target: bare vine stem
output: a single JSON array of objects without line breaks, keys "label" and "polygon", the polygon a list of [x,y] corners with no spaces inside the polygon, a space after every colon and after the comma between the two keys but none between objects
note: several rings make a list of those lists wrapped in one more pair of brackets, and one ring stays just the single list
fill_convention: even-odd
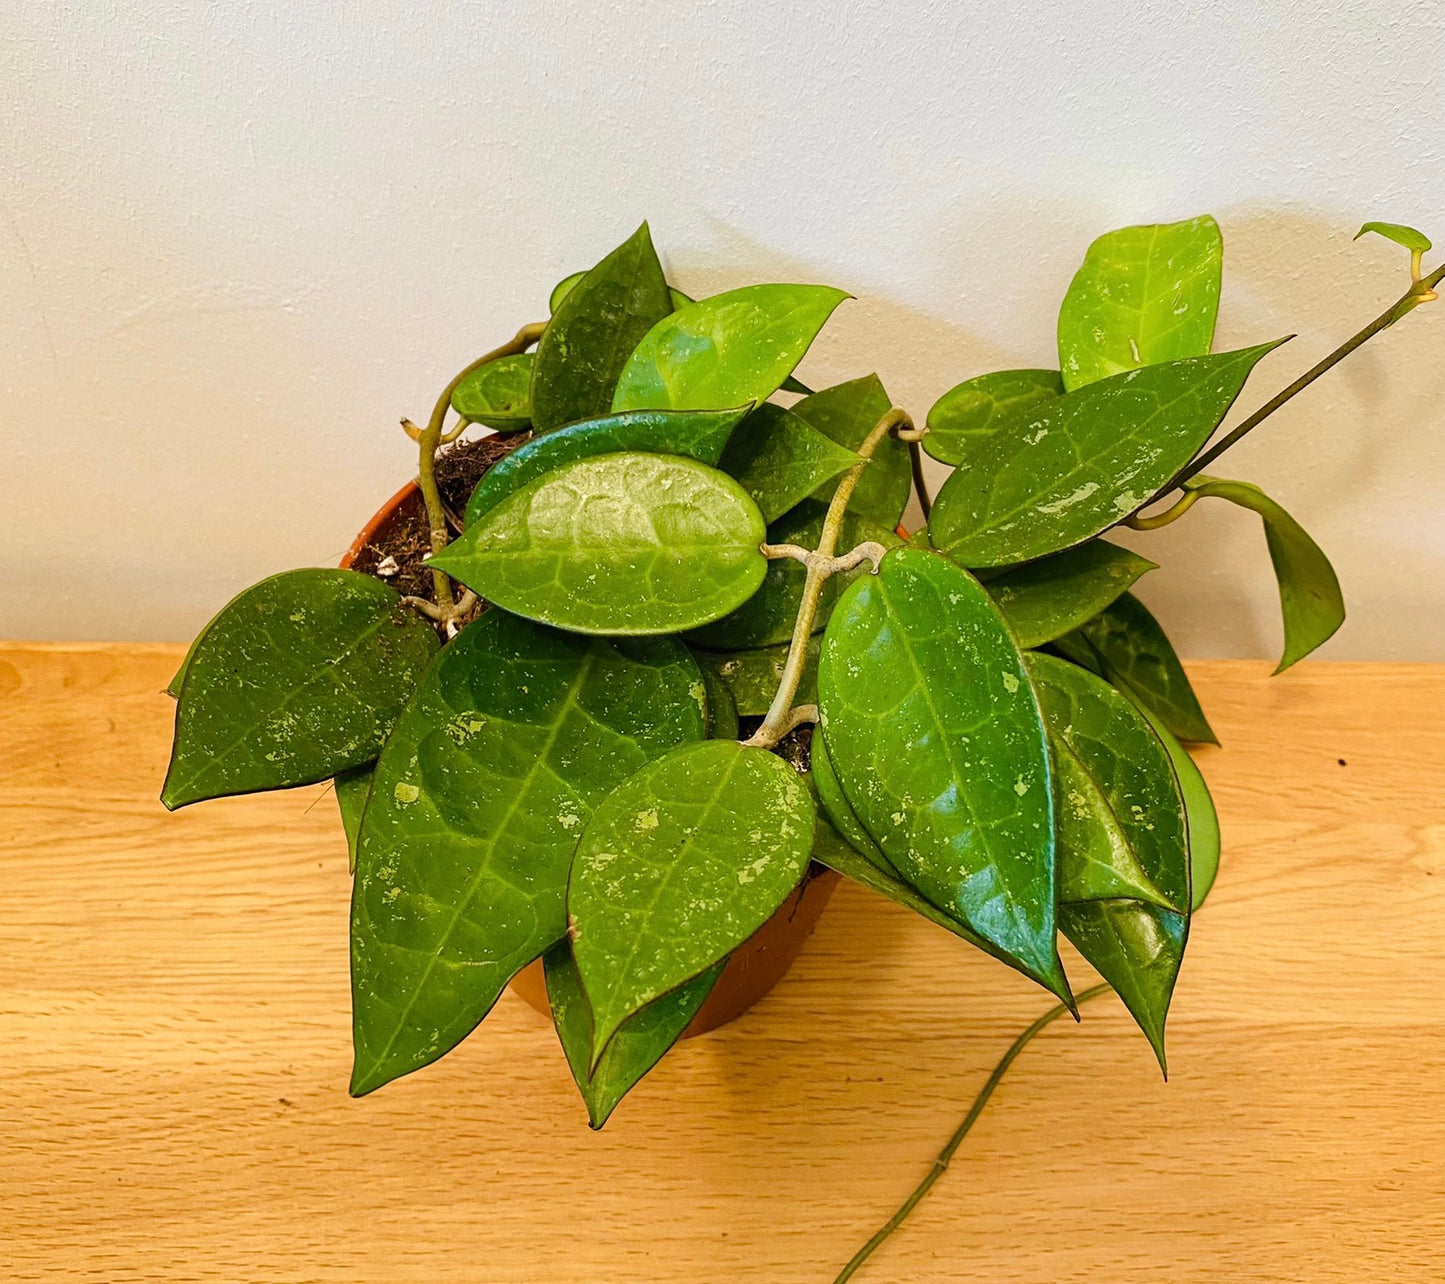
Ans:
[{"label": "bare vine stem", "polygon": [[1202,471],[1273,413],[1321,376],[1372,338],[1417,307],[1438,297],[1436,289],[1445,278],[1445,264],[1425,277],[1412,280],[1410,287],[1399,299],[1372,321],[1249,416],[1217,443],[1191,461],[1130,517],[1135,517],[1144,508],[1156,502]]},{"label": "bare vine stem", "polygon": [[[896,1212],[862,1247],[835,1278],[834,1284],[845,1284],[911,1213],[947,1169],[955,1153],[984,1110],[994,1092],[1014,1061],[1032,1039],[1055,1020],[1070,1010],[1062,1003],[1050,1009],[1030,1025],[1010,1046],[974,1099],[965,1118],[934,1161],[927,1174]],[[1099,984],[1077,995],[1076,1004],[1080,1005],[1109,990],[1108,984]]]},{"label": "bare vine stem", "polygon": [[826,513],[818,545],[812,558],[805,559],[807,573],[788,653],[777,691],[762,725],[744,744],[749,746],[771,748],[802,719],[793,719],[793,702],[800,682],[823,585],[833,570],[836,548],[846,510],[866,465],[883,439],[893,430],[913,431],[912,419],[902,409],[895,407],[889,410],[870,431],[856,452],[862,458],[841,477]]},{"label": "bare vine stem", "polygon": [[[545,327],[543,323],[535,323],[521,328],[512,339],[472,362],[452,378],[438,398],[427,425],[420,428],[404,419],[401,425],[419,445],[418,483],[425,505],[430,531],[431,554],[442,552],[450,537],[446,510],[435,479],[435,461],[438,448],[446,441],[454,440],[458,434],[444,435],[444,426],[454,392],[463,379],[482,366],[501,357],[523,352],[539,339]],[[459,613],[449,577],[439,569],[432,569],[433,586],[441,621],[451,621]]]},{"label": "bare vine stem", "polygon": [[913,482],[925,524],[931,519],[932,501],[928,492],[923,470],[923,454],[920,443],[921,439],[909,437],[907,441],[909,451]]}]

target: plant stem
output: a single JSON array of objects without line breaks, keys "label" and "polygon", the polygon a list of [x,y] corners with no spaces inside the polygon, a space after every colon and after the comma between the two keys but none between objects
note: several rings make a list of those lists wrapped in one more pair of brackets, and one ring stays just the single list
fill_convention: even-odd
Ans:
[{"label": "plant stem", "polygon": [[1365,327],[1258,409],[1216,444],[1194,459],[1147,502],[1151,504],[1202,471],[1271,414],[1378,333],[1400,319],[1414,307],[1435,297],[1435,289],[1445,277],[1445,264],[1424,278],[1413,282],[1404,295]]},{"label": "plant stem", "polygon": [[808,562],[805,582],[788,653],[778,689],[763,723],[744,745],[771,748],[786,734],[794,698],[800,682],[823,585],[833,571],[831,566],[847,508],[863,471],[876,448],[889,432],[901,426],[911,427],[912,421],[905,411],[895,407],[890,409],[871,430],[856,452],[862,458],[841,477],[826,513],[815,557]]},{"label": "plant stem", "polygon": [[925,524],[929,521],[931,516],[932,502],[928,492],[923,471],[923,454],[919,439],[909,439],[907,443],[910,455],[913,483],[919,502]]},{"label": "plant stem", "polygon": [[[1069,1010],[1067,1005],[1061,1003],[1052,1008],[1030,1025],[1013,1043],[998,1063],[977,1095],[963,1121],[935,1160],[928,1173],[898,1210],[866,1243],[835,1278],[834,1284],[843,1284],[853,1276],[866,1260],[905,1220],[947,1169],[954,1154],[983,1111],[998,1085],[1014,1061],[1030,1041],[1046,1027]],[[1099,984],[1075,996],[1079,1006],[1110,989],[1107,984]]]},{"label": "plant stem", "polygon": [[[443,440],[443,431],[452,396],[460,382],[478,368],[498,358],[522,352],[540,338],[545,324],[536,323],[522,327],[511,340],[472,362],[452,378],[438,398],[427,425],[415,433],[419,448],[418,484],[424,501],[430,530],[431,554],[439,553],[448,543],[449,534],[446,510],[435,479],[435,460],[437,451]],[[449,615],[455,611],[456,606],[449,577],[443,571],[432,569],[434,593],[440,608]],[[410,436],[413,427],[402,421]]]}]

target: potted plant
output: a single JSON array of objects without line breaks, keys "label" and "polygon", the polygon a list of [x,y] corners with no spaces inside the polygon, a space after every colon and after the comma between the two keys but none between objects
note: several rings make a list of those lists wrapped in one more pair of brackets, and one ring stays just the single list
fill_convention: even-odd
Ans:
[{"label": "potted plant", "polygon": [[[1250,484],[1205,474],[1226,448],[1354,348],[1432,297],[1445,269],[1423,274],[1424,236],[1393,224],[1366,225],[1411,250],[1411,285],[1382,316],[1211,446],[1216,429],[1278,337],[1233,352],[1212,352],[1222,266],[1221,232],[1206,218],[1112,232],[1092,245],[1060,309],[1058,367],[977,374],[946,393],[917,426],[871,375],[813,392],[792,374],[845,293],[821,285],[761,284],[693,302],[668,284],[645,225],[597,265],[556,287],[547,323],[527,326],[450,381],[424,426],[402,423],[419,448],[418,476],[364,530],[343,568],[287,571],[242,592],[197,637],[171,689],[179,699],[164,805],[334,779],[355,865],[351,925],[355,1061],[351,1092],[363,1095],[446,1054],[480,1023],[506,987],[540,971],[561,1043],[595,1128],[686,1030],[728,1019],[778,979],[841,873],[905,905],[1075,1005],[1056,943],[1061,932],[1125,1002],[1163,1066],[1165,1017],[1192,920],[1216,873],[1220,835],[1207,788],[1182,744],[1215,737],[1161,626],[1129,590],[1155,563],[1107,537],[1116,526],[1151,531],[1216,498],[1258,514],[1280,586],[1286,669],[1334,634],[1345,612],[1327,557],[1280,505]],[[933,498],[923,486],[922,454],[955,468]],[[899,526],[912,499],[926,519],[911,535]]]}]

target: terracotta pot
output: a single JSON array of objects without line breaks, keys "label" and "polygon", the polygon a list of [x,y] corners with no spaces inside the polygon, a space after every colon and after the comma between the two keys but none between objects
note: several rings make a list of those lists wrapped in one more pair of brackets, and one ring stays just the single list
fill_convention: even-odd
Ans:
[{"label": "terracotta pot", "polygon": [[[814,865],[805,880],[762,927],[733,952],[721,977],[682,1037],[690,1037],[716,1028],[739,1016],[768,993],[786,973],[816,925],[839,880],[839,874]],[[384,544],[391,524],[424,512],[420,490],[413,481],[395,493],[358,534],[340,563],[343,569],[352,569],[369,545]],[[511,981],[512,990],[543,1015],[550,1016],[541,960],[536,960]]]}]

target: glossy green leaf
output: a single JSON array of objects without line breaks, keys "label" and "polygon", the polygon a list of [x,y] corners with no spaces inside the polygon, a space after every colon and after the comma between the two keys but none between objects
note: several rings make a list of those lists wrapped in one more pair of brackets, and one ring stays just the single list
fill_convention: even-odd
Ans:
[{"label": "glossy green leaf", "polygon": [[[606,415],[612,408],[613,391],[633,349],[672,308],[668,289],[645,222],[632,237],[593,268],[561,298],[537,346],[530,393],[532,422],[538,432],[547,432],[565,424]],[[709,408],[739,405],[753,398],[744,396]]]},{"label": "glossy green leaf", "polygon": [[820,810],[826,819],[820,827],[826,827],[863,858],[893,878],[897,878],[897,872],[874,840],[866,831],[845,794],[827,752],[826,736],[816,727],[810,742],[811,777]]},{"label": "glossy green leaf", "polygon": [[840,447],[787,408],[765,403],[748,416],[731,436],[719,466],[736,479],[757,504],[767,522],[776,519],[810,496],[816,489],[862,461],[855,452]]},{"label": "glossy green leaf", "polygon": [[[870,375],[811,394],[790,407],[793,414],[846,449],[855,451],[893,405],[877,375]],[[911,494],[912,478],[908,445],[892,436],[879,443],[851,498],[848,509],[892,531],[901,520]],[[813,497],[824,503],[831,499],[835,486],[825,485]]]},{"label": "glossy green leaf", "polygon": [[715,467],[719,462],[729,437],[752,407],[746,406],[724,411],[640,411],[583,421],[534,437],[493,464],[475,486],[466,509],[466,525],[470,525],[506,497],[547,472],[580,458],[630,451],[681,455]]},{"label": "glossy green leaf", "polygon": [[[705,648],[721,651],[740,651],[775,645],[791,638],[807,572],[802,563],[788,558],[769,560],[762,584],[754,595],[731,613],[691,632],[689,640]],[[814,501],[804,501],[767,527],[767,542],[774,544],[793,544],[807,548],[817,548],[827,507]],[[842,523],[838,547],[841,552],[871,539],[891,548],[900,542],[894,533],[850,511]],[[815,630],[822,630],[841,592],[853,579],[870,572],[866,563],[854,571],[836,574],[824,582],[814,623]]]},{"label": "glossy green leaf", "polygon": [[762,583],[768,564],[759,550],[766,529],[757,508],[738,484],[724,473],[680,456],[625,452],[575,460],[550,471],[506,497],[430,562],[512,613],[577,632],[628,635],[672,633],[718,619],[749,599]]},{"label": "glossy green leaf", "polygon": [[1354,238],[1356,240],[1368,233],[1377,234],[1413,252],[1422,253],[1428,252],[1432,247],[1431,241],[1421,232],[1414,228],[1405,225],[1376,221],[1371,221],[1364,224]]},{"label": "glossy green leaf", "polygon": [[[1016,962],[961,923],[945,914],[925,899],[886,865],[880,865],[854,848],[825,820],[820,820],[815,838],[813,860],[910,910],[972,945],[1016,968]],[[1024,973],[1047,988],[1072,1008],[1073,997],[1061,968],[1047,980]]]},{"label": "glossy green leaf", "polygon": [[955,470],[940,490],[929,521],[933,544],[966,566],[983,567],[1030,560],[1081,543],[1131,514],[1167,483],[1203,446],[1238,395],[1251,369],[1277,342],[1243,350],[1152,365],[1094,383],[1000,422],[996,431],[972,438],[968,467]]},{"label": "glossy green leaf", "polygon": [[1169,754],[1179,786],[1186,814],[1190,862],[1191,912],[1197,911],[1203,904],[1216,879],[1221,855],[1221,833],[1216,808],[1204,778],[1190,754],[1154,714],[1141,706],[1140,711],[1148,721]]},{"label": "glossy green leaf", "polygon": [[1060,904],[1059,927],[1078,950],[1118,994],[1151,1044],[1162,1070],[1168,1074],[1164,1046],[1165,1022],[1187,939],[1189,918],[1131,900],[1112,900]]},{"label": "glossy green leaf", "polygon": [[877,575],[857,580],[842,597],[826,630],[819,668],[819,703],[828,756],[859,819],[893,866],[931,902],[968,925],[1036,977],[1056,979],[1054,829],[1048,750],[1042,720],[1020,653],[997,607],[973,577],[938,554],[904,548],[888,553]]},{"label": "glossy green leaf", "polygon": [[993,372],[962,382],[943,395],[927,413],[928,432],[922,443],[924,450],[938,460],[955,466],[964,463],[972,442],[997,432],[1001,423],[1012,416],[1028,413],[1040,405],[1057,399],[1064,391],[1061,376],[1057,370],[1023,369]]},{"label": "glossy green leaf", "polygon": [[1280,673],[1319,647],[1337,631],[1345,620],[1345,606],[1339,582],[1328,558],[1300,524],[1285,510],[1253,484],[1198,475],[1184,484],[1185,490],[1207,497],[1219,497],[1259,514],[1278,585],[1284,628],[1284,648],[1275,673]]},{"label": "glossy green leaf", "polygon": [[1169,753],[1146,719],[1129,700],[1102,679],[1062,659],[1038,653],[1027,660],[1054,752],[1060,896],[1063,900],[1135,899],[1184,913],[1190,905],[1189,859],[1184,806]]},{"label": "glossy green leaf", "polygon": [[849,295],[842,291],[824,286],[773,284],[743,287],[686,306],[658,321],[631,353],[618,381],[612,407],[615,411],[652,408],[713,409],[766,400],[792,371],[837,305]]},{"label": "glossy green leaf", "polygon": [[1080,627],[1078,633],[1092,649],[1103,675],[1143,707],[1155,713],[1173,734],[1186,741],[1218,743],[1217,737],[1208,723],[1183,666],[1159,623],[1144,605],[1129,592],[1124,594],[1097,616]]},{"label": "glossy green leaf", "polygon": [[433,628],[403,604],[395,591],[372,577],[348,570],[310,569],[275,575],[242,592],[204,629],[188,662],[177,707],[173,753],[160,799],[168,810],[213,797],[313,783],[373,759],[439,644]]},{"label": "glossy green leaf", "polygon": [[1138,367],[1208,354],[1212,344],[1221,286],[1223,241],[1215,219],[1205,216],[1177,223],[1130,227],[1111,232],[1093,241],[1065,296],[1058,321],[1058,346],[1064,385],[1070,390]]},{"label": "glossy green leaf", "polygon": [[204,628],[190,644],[180,666],[176,671],[165,689],[166,694],[175,699],[179,698],[187,672],[204,635]]},{"label": "glossy green leaf", "polygon": [[595,1065],[615,1031],[634,1013],[712,967],[762,925],[800,881],[811,853],[816,815],[809,791],[795,771],[774,754],[733,741],[713,740],[676,749],[632,775],[600,804],[577,844],[567,898],[575,958],[594,1018],[591,1065]]},{"label": "glossy green leaf", "polygon": [[361,822],[370,788],[374,764],[369,763],[338,774],[334,781],[334,789],[348,846],[349,871],[355,873],[357,844]]},{"label": "glossy green leaf", "polygon": [[[789,642],[776,645],[728,652],[716,652],[694,647],[694,654],[705,673],[714,673],[729,688],[738,714],[744,717],[765,715],[780,685],[789,649]],[[817,658],[821,644],[821,632],[810,638],[806,651],[804,667],[795,698],[795,704],[815,703]]]},{"label": "glossy green leaf", "polygon": [[[703,664],[698,660],[706,695],[707,711],[707,739],[737,739],[739,734],[739,715],[731,690],[716,669]],[[694,658],[699,659],[695,652]]]},{"label": "glossy green leaf", "polygon": [[592,1014],[570,946],[565,942],[551,948],[545,956],[546,987],[554,1023],[572,1075],[587,1108],[591,1128],[600,1130],[623,1097],[651,1070],[680,1037],[713,988],[727,963],[724,959],[699,976],[642,1008],[622,1024],[607,1046],[594,1072],[588,1073],[592,1041]]},{"label": "glossy green leaf", "polygon": [[1079,626],[1113,602],[1156,563],[1099,538],[1050,556],[1012,568],[987,580],[985,586],[1002,611],[1021,646],[1029,649],[1050,641]]},{"label": "glossy green leaf", "polygon": [[701,739],[705,714],[697,666],[675,639],[605,640],[568,636],[493,609],[462,631],[431,667],[379,758],[362,822],[352,904],[353,1025],[356,1055],[351,1092],[359,1095],[435,1060],[461,1041],[484,1017],[512,976],[566,933],[565,890],[573,849],[595,806],[636,769],[681,742]]},{"label": "glossy green leaf", "polygon": [[[561,302],[578,282],[585,276],[587,272],[576,272],[563,279],[554,288],[549,298],[549,311],[554,314]],[[695,301],[688,296],[675,288],[669,287],[669,297],[674,310]]]},{"label": "glossy green leaf", "polygon": [[521,431],[530,425],[530,390],[534,359],[532,353],[520,353],[499,358],[477,368],[459,382],[451,397],[452,408],[464,418],[505,432]]}]

